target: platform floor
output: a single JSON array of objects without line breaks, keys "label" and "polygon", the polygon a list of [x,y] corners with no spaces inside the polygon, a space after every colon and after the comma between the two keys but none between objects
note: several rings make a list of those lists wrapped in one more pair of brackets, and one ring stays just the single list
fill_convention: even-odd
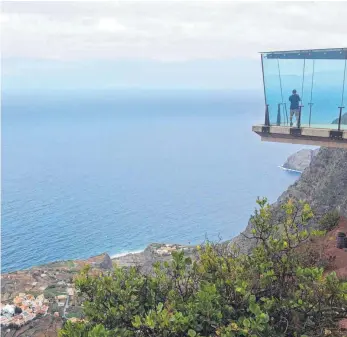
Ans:
[{"label": "platform floor", "polygon": [[315,127],[307,127],[303,125],[299,130],[301,131],[300,134],[293,135],[291,131],[295,129],[288,126],[270,126],[268,130],[264,129],[264,125],[256,125],[252,127],[253,132],[254,132],[261,136],[261,141],[274,142],[287,143],[309,145],[328,147],[343,148],[347,149],[347,129],[345,124],[342,130],[342,138],[338,139],[332,138],[330,131],[336,131],[338,127],[334,128],[335,127],[331,128],[332,124],[328,124],[329,127],[323,127],[319,128]]},{"label": "platform floor", "polygon": [[[337,124],[312,124],[310,125],[302,122],[301,127],[317,129],[324,129],[333,130],[337,130],[338,126]],[[341,124],[341,130],[347,130],[347,124]],[[289,127],[290,127],[289,125],[285,124],[284,124],[280,126]],[[295,126],[294,124],[293,126]]]}]

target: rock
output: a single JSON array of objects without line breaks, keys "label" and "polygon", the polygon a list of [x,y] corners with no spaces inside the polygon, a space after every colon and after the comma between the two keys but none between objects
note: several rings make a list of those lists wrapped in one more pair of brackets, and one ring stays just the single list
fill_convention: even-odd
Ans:
[{"label": "rock", "polygon": [[[341,117],[341,124],[347,124],[347,113],[344,113]],[[338,124],[339,118],[337,118],[331,123],[334,124]]]},{"label": "rock", "polygon": [[283,168],[303,172],[310,164],[314,156],[318,153],[319,149],[311,150],[313,149],[303,149],[299,151],[288,157],[287,161],[283,164]]},{"label": "rock", "polygon": [[112,261],[110,257],[107,253],[105,253],[103,261],[100,264],[100,268],[105,269],[112,269],[113,267]]}]

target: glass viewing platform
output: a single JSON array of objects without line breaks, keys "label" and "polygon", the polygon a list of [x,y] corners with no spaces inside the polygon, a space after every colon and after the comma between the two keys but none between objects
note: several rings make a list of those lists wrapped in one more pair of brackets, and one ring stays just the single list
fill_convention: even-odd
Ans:
[{"label": "glass viewing platform", "polygon": [[[259,134],[264,141],[270,141],[333,147],[340,147],[347,148],[347,110],[345,106],[347,98],[347,76],[346,72],[347,54],[347,47],[337,49],[325,49],[275,52],[265,52],[261,54],[265,103],[265,112],[263,124],[253,126],[253,131]],[[290,98],[293,94],[293,90],[297,91],[295,97]]]}]

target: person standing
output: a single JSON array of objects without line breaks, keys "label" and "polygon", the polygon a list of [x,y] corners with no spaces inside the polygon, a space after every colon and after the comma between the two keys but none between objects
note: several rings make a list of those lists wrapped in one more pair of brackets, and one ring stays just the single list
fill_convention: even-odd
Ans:
[{"label": "person standing", "polygon": [[298,126],[300,110],[299,107],[299,103],[301,100],[300,96],[297,93],[295,89],[292,91],[292,95],[289,97],[290,105],[290,126],[293,126],[292,120],[294,115],[295,115],[297,124]]}]

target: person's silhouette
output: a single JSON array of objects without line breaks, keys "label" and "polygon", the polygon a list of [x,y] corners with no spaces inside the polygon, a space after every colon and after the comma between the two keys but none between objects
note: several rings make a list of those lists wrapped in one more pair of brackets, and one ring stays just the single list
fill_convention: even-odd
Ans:
[{"label": "person's silhouette", "polygon": [[292,92],[292,94],[289,98],[290,103],[290,126],[293,126],[292,119],[293,119],[293,115],[295,114],[296,120],[297,125],[298,125],[300,109],[299,111],[299,103],[301,100],[300,96],[297,94],[295,88]]}]

